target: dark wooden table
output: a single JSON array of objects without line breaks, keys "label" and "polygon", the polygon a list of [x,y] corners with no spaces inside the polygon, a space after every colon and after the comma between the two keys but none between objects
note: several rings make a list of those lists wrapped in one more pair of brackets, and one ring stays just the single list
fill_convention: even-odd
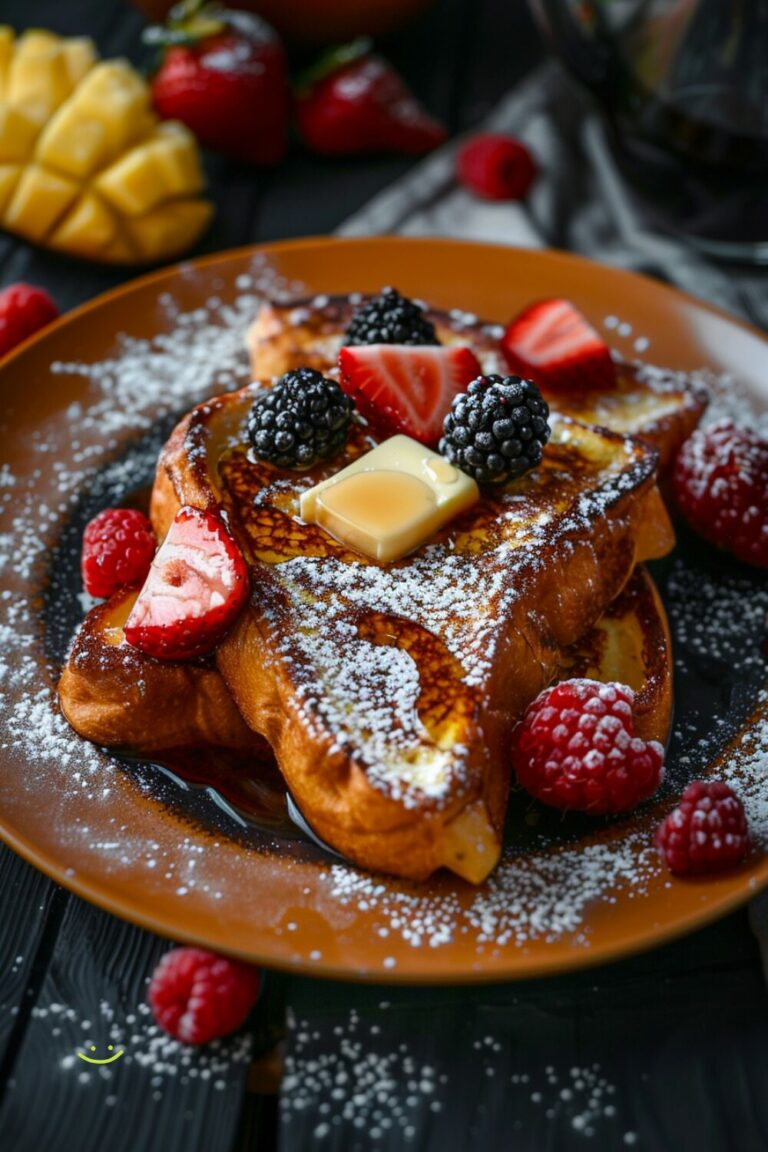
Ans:
[{"label": "dark wooden table", "polygon": [[[251,1026],[252,1048],[237,1040],[220,1054],[182,1055],[153,1032],[143,1007],[148,977],[167,942],[112,918],[54,885],[4,848],[0,850],[0,1148],[5,1152],[223,1152],[280,1148],[578,1149],[590,1140],[600,1148],[755,1152],[768,1146],[768,998],[745,912],[664,949],[606,968],[566,978],[477,990],[376,990],[271,976]],[[428,105],[456,131],[470,126],[543,55],[522,0],[440,0],[424,18],[384,47]],[[392,157],[326,163],[295,149],[279,171],[259,175],[216,160],[209,167],[219,219],[203,250],[330,230],[408,168],[409,161]],[[3,0],[1,19],[16,27],[47,26],[66,34],[91,34],[104,55],[126,54],[140,60],[140,16],[117,0]],[[67,309],[124,280],[126,274],[60,260],[3,236],[0,240],[1,283],[22,279],[44,284]],[[105,1044],[112,1030],[145,1051],[106,1073],[79,1067],[73,1053],[86,1042]],[[284,1120],[278,1121],[275,1068],[267,1056],[286,1024]]]}]

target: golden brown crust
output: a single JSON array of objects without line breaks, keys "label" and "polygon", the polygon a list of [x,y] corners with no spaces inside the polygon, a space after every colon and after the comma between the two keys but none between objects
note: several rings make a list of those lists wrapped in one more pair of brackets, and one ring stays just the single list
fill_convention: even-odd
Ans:
[{"label": "golden brown crust", "polygon": [[[348,552],[298,519],[298,492],[344,466],[364,445],[364,432],[354,431],[347,455],[304,474],[280,474],[250,459],[237,437],[254,395],[254,385],[195,409],[178,427],[161,455],[151,509],[157,531],[162,532],[182,502],[218,503],[228,516],[251,567],[252,603],[217,651],[218,666],[245,720],[270,741],[292,794],[317,834],[348,858],[367,867],[421,880],[446,861],[447,831],[469,808],[484,809],[497,856],[508,793],[507,741],[523,709],[554,677],[563,651],[591,628],[627,583],[637,561],[668,549],[671,533],[654,485],[656,454],[642,444],[560,419],[541,468],[500,493],[490,494],[411,557],[382,568]],[[449,680],[455,707],[440,716],[433,687]]]},{"label": "golden brown crust", "polygon": [[667,744],[672,722],[673,698],[672,646],[667,618],[659,593],[646,568],[639,564],[628,585],[608,608],[594,627],[563,653],[556,679],[563,680],[575,677],[618,682],[628,685],[635,693],[633,711],[636,731],[641,738]]},{"label": "golden brown crust", "polygon": [[128,645],[121,630],[137,594],[135,590],[123,590],[90,611],[78,633],[58,686],[60,707],[68,721],[80,735],[99,744],[145,755],[162,750],[209,745],[252,754],[257,761],[270,755],[267,744],[244,721],[214,664],[159,662]]}]

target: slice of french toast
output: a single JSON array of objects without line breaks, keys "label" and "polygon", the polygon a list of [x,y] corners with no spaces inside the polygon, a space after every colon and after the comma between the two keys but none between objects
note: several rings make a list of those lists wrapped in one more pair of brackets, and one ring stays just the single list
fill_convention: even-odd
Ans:
[{"label": "slice of french toast", "polygon": [[213,662],[169,662],[156,660],[128,644],[122,629],[138,594],[136,589],[124,589],[91,609],[78,632],[58,685],[59,702],[66,719],[80,735],[98,744],[141,754],[203,745],[226,748],[252,755],[256,761],[271,757],[268,743],[245,723]]},{"label": "slice of french toast", "polygon": [[524,707],[552,680],[565,649],[583,636],[624,588],[637,561],[665,554],[674,545],[673,533],[655,483],[658,453],[649,445],[556,416],[541,466],[500,491],[491,492],[412,555],[384,567],[368,560],[299,518],[299,495],[356,459],[375,444],[365,426],[355,421],[340,456],[301,473],[278,470],[251,457],[243,430],[247,414],[262,385],[256,384],[199,405],[177,427],[160,455],[150,512],[160,539],[181,505],[223,510],[251,568],[250,605],[216,650],[217,665],[247,723],[269,740],[290,790],[318,837],[361,866],[422,880],[443,865],[478,883],[498,860],[509,784],[507,741]]},{"label": "slice of french toast", "polygon": [[[681,373],[645,372],[640,365],[622,361],[617,363],[615,390],[589,389],[576,393],[541,389],[552,410],[625,435],[639,436],[650,441],[659,452],[659,468],[662,473],[698,423],[707,405],[707,394],[701,386],[681,378]],[[297,367],[308,366],[327,373],[335,369],[345,331],[356,309],[368,297],[353,294],[314,298],[283,305],[265,303],[248,331],[247,342],[254,379],[276,378]],[[457,310],[447,311],[427,307],[426,313],[443,345],[460,344],[470,346],[486,372],[508,374],[499,341],[504,329]]]},{"label": "slice of french toast", "polygon": [[[74,729],[86,739],[142,757],[178,749],[222,748],[252,758],[254,774],[273,759],[269,743],[245,724],[220,674],[212,663],[160,662],[126,643],[122,627],[136,598],[137,590],[125,589],[92,608],[82,622],[59,682],[59,699],[63,713]],[[575,644],[565,649],[554,679],[561,680],[576,676],[628,684],[635,692],[634,720],[639,736],[665,743],[669,733],[672,705],[672,668],[668,626],[659,595],[645,567],[638,566],[627,586],[594,626]]]}]

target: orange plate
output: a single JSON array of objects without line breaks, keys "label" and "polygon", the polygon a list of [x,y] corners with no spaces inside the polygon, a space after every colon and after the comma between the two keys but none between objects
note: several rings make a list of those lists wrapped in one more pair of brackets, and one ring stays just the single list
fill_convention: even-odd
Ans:
[{"label": "orange plate", "polygon": [[[30,558],[15,536],[4,604],[28,601],[29,648],[10,655],[6,741],[0,752],[0,832],[9,845],[60,883],[119,916],[178,940],[200,943],[265,964],[323,976],[396,982],[459,982],[529,977],[609,960],[682,934],[736,907],[768,881],[768,858],[757,850],[743,868],[719,879],[671,883],[648,850],[651,828],[669,799],[639,816],[571,841],[520,853],[501,890],[497,880],[482,894],[446,875],[420,890],[382,878],[359,877],[369,896],[341,897],[328,860],[300,848],[253,846],[193,823],[175,802],[162,801],[127,771],[58,727],[52,691],[59,668],[47,657],[55,624],[41,610],[46,556],[68,524],[67,471],[90,440],[101,445],[88,460],[95,468],[126,449],[132,420],[107,435],[85,419],[102,398],[81,374],[49,370],[52,362],[101,361],[119,352],[119,334],[149,339],[172,329],[174,305],[185,312],[202,307],[213,295],[232,302],[251,272],[263,281],[266,267],[313,292],[371,291],[393,282],[404,293],[501,321],[538,296],[570,297],[599,326],[610,314],[633,327],[609,328],[608,339],[630,357],[637,337],[649,339],[645,358],[671,367],[729,369],[761,404],[768,403],[768,345],[758,332],[697,301],[647,279],[566,255],[436,240],[381,238],[366,240],[305,240],[242,250],[151,275],[72,312],[6,360],[0,372],[5,417],[4,460],[17,480],[2,508],[9,522],[30,498],[38,514],[37,534],[45,549]],[[549,878],[551,868],[562,873],[563,851],[591,863],[564,894]],[[59,574],[75,596],[77,574],[71,571]],[[181,410],[199,397],[176,395],[172,405]],[[342,868],[341,887],[355,882],[354,871]],[[560,893],[565,904],[551,908]]]}]

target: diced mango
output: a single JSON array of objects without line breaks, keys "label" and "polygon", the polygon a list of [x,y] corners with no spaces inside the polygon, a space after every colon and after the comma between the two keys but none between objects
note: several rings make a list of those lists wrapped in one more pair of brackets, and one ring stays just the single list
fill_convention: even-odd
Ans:
[{"label": "diced mango", "polygon": [[52,247],[91,259],[100,259],[115,237],[117,229],[116,222],[113,214],[101,198],[94,194],[85,192],[48,241]]},{"label": "diced mango", "polygon": [[107,123],[102,120],[84,118],[75,97],[65,103],[54,115],[41,134],[36,151],[37,162],[79,179],[87,179],[97,170],[104,157],[112,151]]},{"label": "diced mango", "polygon": [[40,138],[37,153],[37,160],[67,174],[83,179],[91,176],[152,130],[155,122],[149,111],[150,93],[143,79],[123,60],[97,64],[85,77],[71,98],[51,119]]},{"label": "diced mango", "polygon": [[196,194],[203,186],[203,178],[196,146],[190,133],[181,125],[170,123],[160,127],[152,138],[129,151],[98,177],[95,186],[119,211],[129,216],[144,215],[166,200]]},{"label": "diced mango", "polygon": [[87,37],[64,39],[44,30],[32,30],[15,39],[12,29],[0,26],[0,225],[31,240],[78,256],[117,263],[155,262],[178,254],[197,239],[210,220],[212,206],[196,197],[204,183],[196,140],[182,124],[157,122],[147,83],[125,59],[98,63],[93,43]]},{"label": "diced mango", "polygon": [[13,29],[8,26],[0,26],[0,99],[4,98],[6,93],[10,64],[14,47],[14,34]]},{"label": "diced mango", "polygon": [[63,40],[61,46],[72,90],[77,86],[89,70],[93,67],[97,60],[97,54],[94,42],[89,37],[77,37]]},{"label": "diced mango", "polygon": [[33,31],[24,34],[17,41],[10,65],[6,98],[10,104],[23,107],[26,114],[44,124],[69,95],[73,87],[60,39],[47,32]]},{"label": "diced mango", "polygon": [[63,41],[57,34],[45,29],[32,28],[24,32],[17,41],[15,50],[17,57],[32,58],[49,56],[53,52],[58,52]]},{"label": "diced mango", "polygon": [[0,166],[0,218],[2,216],[21,175],[23,169],[21,165],[13,164],[4,164]]},{"label": "diced mango", "polygon": [[31,158],[34,152],[35,144],[40,128],[38,121],[28,115],[23,107],[16,107],[0,102],[0,163],[25,161]]},{"label": "diced mango", "polygon": [[176,121],[168,121],[158,125],[153,149],[158,172],[169,196],[187,196],[201,191],[206,186],[200,160],[200,154],[195,138],[186,126]]},{"label": "diced mango", "polygon": [[179,200],[160,206],[144,216],[128,218],[125,223],[130,242],[135,245],[140,259],[150,261],[164,259],[178,254],[196,242],[209,223],[213,211],[211,203],[201,200]]},{"label": "diced mango", "polygon": [[43,242],[53,227],[76,199],[80,191],[79,186],[75,183],[33,164],[25,168],[8,207],[3,216],[3,225],[35,242]]},{"label": "diced mango", "polygon": [[114,156],[136,141],[147,126],[146,113],[151,105],[151,93],[145,81],[127,61],[121,59],[100,63],[90,71],[78,88],[75,99],[85,118],[95,119],[108,124],[114,143]]},{"label": "diced mango", "polygon": [[137,257],[135,252],[122,235],[118,235],[104,251],[102,257],[105,262],[115,264],[133,264],[137,263]]}]

